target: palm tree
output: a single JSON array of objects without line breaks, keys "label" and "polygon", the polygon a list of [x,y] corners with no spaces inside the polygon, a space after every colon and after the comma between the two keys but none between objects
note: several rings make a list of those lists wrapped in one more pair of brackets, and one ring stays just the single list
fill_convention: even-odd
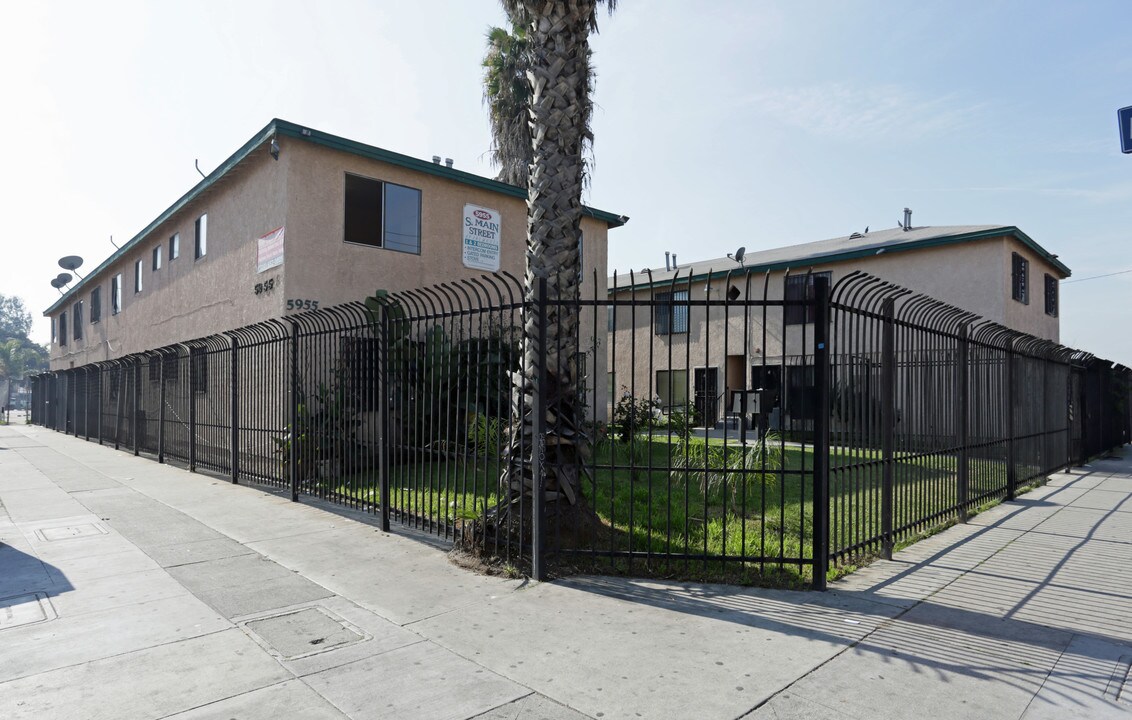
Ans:
[{"label": "palm tree", "polygon": [[492,134],[491,158],[501,168],[496,179],[516,186],[527,186],[530,166],[533,156],[528,119],[530,90],[527,78],[529,61],[525,28],[515,25],[511,32],[499,27],[489,28],[487,35],[487,50],[482,63],[484,70],[484,102],[488,105]]},{"label": "palm tree", "polygon": [[[524,325],[522,372],[517,383],[519,423],[509,442],[509,459],[503,477],[512,505],[536,485],[530,474],[531,464],[523,461],[535,439],[532,397],[536,367],[542,362],[546,381],[541,390],[547,403],[545,472],[547,497],[580,507],[579,460],[586,444],[578,389],[579,357],[577,338],[579,315],[575,302],[579,296],[581,194],[585,179],[585,151],[593,136],[590,131],[592,74],[589,34],[597,29],[597,7],[603,3],[612,13],[616,0],[501,0],[511,23],[524,31],[527,63],[529,129],[532,152],[528,182],[528,228],[524,298],[529,308],[535,306],[540,280],[546,279],[548,303],[546,307],[545,344],[540,343],[539,313],[529,312]],[[496,148],[510,148],[508,139],[496,137]]]}]

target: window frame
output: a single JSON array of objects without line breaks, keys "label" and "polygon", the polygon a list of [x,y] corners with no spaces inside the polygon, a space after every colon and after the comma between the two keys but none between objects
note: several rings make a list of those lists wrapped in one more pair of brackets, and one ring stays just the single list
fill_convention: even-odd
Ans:
[{"label": "window frame", "polygon": [[118,273],[111,278],[111,316],[120,314],[122,310],[122,291],[123,277],[122,273]]},{"label": "window frame", "polygon": [[1012,299],[1025,305],[1029,305],[1029,260],[1017,252],[1013,252],[1011,260],[1011,295]]},{"label": "window frame", "polygon": [[67,311],[63,311],[59,316],[59,338],[58,343],[61,347],[67,345]]},{"label": "window frame", "polygon": [[135,280],[134,289],[134,294],[140,294],[143,290],[143,283],[144,260],[139,259],[135,263],[134,282]]},{"label": "window frame", "polygon": [[654,294],[655,305],[653,325],[654,333],[659,336],[668,336],[680,334],[688,334],[690,325],[690,291],[687,287],[682,289],[662,292]]},{"label": "window frame", "polygon": [[[658,399],[661,410],[667,414],[675,408],[685,412],[690,405],[689,396],[691,389],[689,382],[689,371],[685,368],[671,368],[667,369],[658,369],[654,371],[655,394]],[[682,390],[683,402],[675,402],[672,396],[676,394],[673,390]],[[682,386],[677,380],[677,375],[683,373],[683,382]],[[667,382],[662,382],[662,374],[666,374]]]},{"label": "window frame", "polygon": [[101,318],[101,286],[97,286],[91,289],[90,298],[90,324],[94,325],[100,322]]},{"label": "window frame", "polygon": [[[376,248],[408,254],[421,255],[423,250],[423,192],[420,188],[345,171],[343,183],[343,244]],[[351,239],[350,225],[348,218],[351,205],[348,185],[353,181],[357,181],[363,185],[376,185],[376,199],[379,206],[376,220],[377,224],[377,236],[374,242],[367,242],[363,240]],[[391,246],[389,240],[390,205],[388,196],[390,187],[413,192],[416,198],[415,231],[415,244],[412,249],[398,242],[396,247]],[[361,233],[353,233],[353,237],[365,236]]]},{"label": "window frame", "polygon": [[161,269],[162,265],[162,253],[163,245],[159,243],[153,248],[152,252],[151,271],[155,272]]},{"label": "window frame", "polygon": [[809,302],[815,298],[815,280],[819,277],[824,277],[832,283],[832,271],[823,271],[787,276],[784,281],[783,292],[783,326],[814,324],[816,317],[816,304],[784,304],[786,303]]},{"label": "window frame", "polygon": [[208,213],[206,212],[198,216],[194,222],[194,261],[198,261],[205,258],[207,254]]},{"label": "window frame", "polygon": [[82,328],[83,324],[83,300],[79,299],[72,306],[72,330],[73,340],[77,341],[83,338]]},{"label": "window frame", "polygon": [[179,256],[179,232],[175,232],[170,236],[169,243],[169,258],[170,262],[178,258]]},{"label": "window frame", "polygon": [[1045,314],[1055,318],[1059,316],[1059,286],[1058,279],[1048,273],[1044,273],[1044,304]]}]

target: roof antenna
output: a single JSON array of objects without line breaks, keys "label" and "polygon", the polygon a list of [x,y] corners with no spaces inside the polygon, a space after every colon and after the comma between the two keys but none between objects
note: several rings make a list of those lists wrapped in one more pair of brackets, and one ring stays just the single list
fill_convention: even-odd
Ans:
[{"label": "roof antenna", "polygon": [[114,243],[112,233],[110,236],[110,241],[113,246],[117,249],[119,249],[121,248]]},{"label": "roof antenna", "polygon": [[197,171],[201,176],[202,178],[206,178],[206,175],[201,170],[199,166],[199,159],[195,159],[194,162]]}]

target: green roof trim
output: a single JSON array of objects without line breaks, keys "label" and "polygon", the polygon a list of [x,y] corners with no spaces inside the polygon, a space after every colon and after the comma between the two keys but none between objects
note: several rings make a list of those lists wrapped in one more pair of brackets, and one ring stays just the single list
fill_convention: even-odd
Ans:
[{"label": "green roof trim", "polygon": [[[886,246],[885,253],[893,253],[970,242],[998,237],[1014,237],[1028,247],[1067,277],[1071,276],[1071,270],[1015,226],[1004,226],[989,230],[930,238],[918,241]],[[744,266],[742,275],[748,272],[763,273],[791,269],[799,269],[822,264],[875,256],[878,248],[871,247],[841,252],[835,252],[808,258],[758,265]],[[677,284],[697,281],[721,279],[735,274],[735,269],[696,274],[677,279]],[[672,287],[672,278],[650,282],[641,282],[616,287],[617,291]],[[607,292],[612,295],[615,289],[610,287]]]},{"label": "green roof trim", "polygon": [[[69,303],[87,285],[87,281],[108,269],[144,240],[161,225],[200,196],[259,147],[277,135],[294,138],[360,156],[417,171],[446,178],[467,185],[523,199],[528,194],[525,189],[452,168],[344,138],[276,118],[269,123],[215,169],[68,291],[43,313],[48,317]],[[623,226],[629,220],[626,216],[583,206],[583,214],[607,223],[611,228]]]}]

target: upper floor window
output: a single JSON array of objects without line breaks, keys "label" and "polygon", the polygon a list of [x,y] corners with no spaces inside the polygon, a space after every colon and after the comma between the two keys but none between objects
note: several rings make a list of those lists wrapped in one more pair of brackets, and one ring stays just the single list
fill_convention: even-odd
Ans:
[{"label": "upper floor window", "polygon": [[56,324],[56,320],[55,316],[50,318],[51,330],[51,341],[54,343],[57,339]]},{"label": "upper floor window", "polygon": [[784,325],[808,324],[815,321],[816,305],[812,302],[800,304],[815,299],[815,282],[817,278],[824,277],[827,281],[831,281],[832,272],[808,273],[800,275],[788,276],[785,283],[784,300],[788,303],[799,303],[784,305]]},{"label": "upper floor window", "polygon": [[91,291],[90,300],[90,323],[94,324],[99,322],[101,318],[101,287],[96,287]]},{"label": "upper floor window", "polygon": [[1046,273],[1044,277],[1045,313],[1052,317],[1057,317],[1059,312],[1058,307],[1058,282],[1056,278]]},{"label": "upper floor window", "polygon": [[135,264],[135,286],[134,290],[135,294],[140,293],[143,288],[143,260],[138,260]]},{"label": "upper floor window", "polygon": [[122,276],[120,273],[113,276],[111,282],[111,309],[112,315],[116,315],[120,313],[122,308]]},{"label": "upper floor window", "polygon": [[194,231],[195,240],[194,245],[194,258],[199,259],[205,256],[207,251],[207,225],[208,217],[206,213],[199,216],[195,222]]},{"label": "upper floor window", "polygon": [[59,345],[64,347],[67,343],[67,315],[65,311],[59,315]]},{"label": "upper floor window", "polygon": [[353,175],[345,174],[345,242],[380,247],[395,251],[419,254],[421,250],[421,190]]},{"label": "upper floor window", "polygon": [[156,271],[160,269],[162,264],[162,245],[156,245],[152,251],[152,270]]},{"label": "upper floor window", "polygon": [[656,334],[661,335],[684,333],[688,333],[689,295],[689,290],[677,290],[669,292],[656,293],[655,297],[656,301],[654,324]]},{"label": "upper floor window", "polygon": [[1025,304],[1029,304],[1028,283],[1028,271],[1029,261],[1017,253],[1012,253],[1012,299]]},{"label": "upper floor window", "polygon": [[175,233],[170,237],[169,244],[169,259],[171,261],[179,257],[179,233]]},{"label": "upper floor window", "polygon": [[82,338],[83,316],[83,301],[80,300],[73,304],[73,310],[72,324],[73,328],[73,337],[76,341]]}]

